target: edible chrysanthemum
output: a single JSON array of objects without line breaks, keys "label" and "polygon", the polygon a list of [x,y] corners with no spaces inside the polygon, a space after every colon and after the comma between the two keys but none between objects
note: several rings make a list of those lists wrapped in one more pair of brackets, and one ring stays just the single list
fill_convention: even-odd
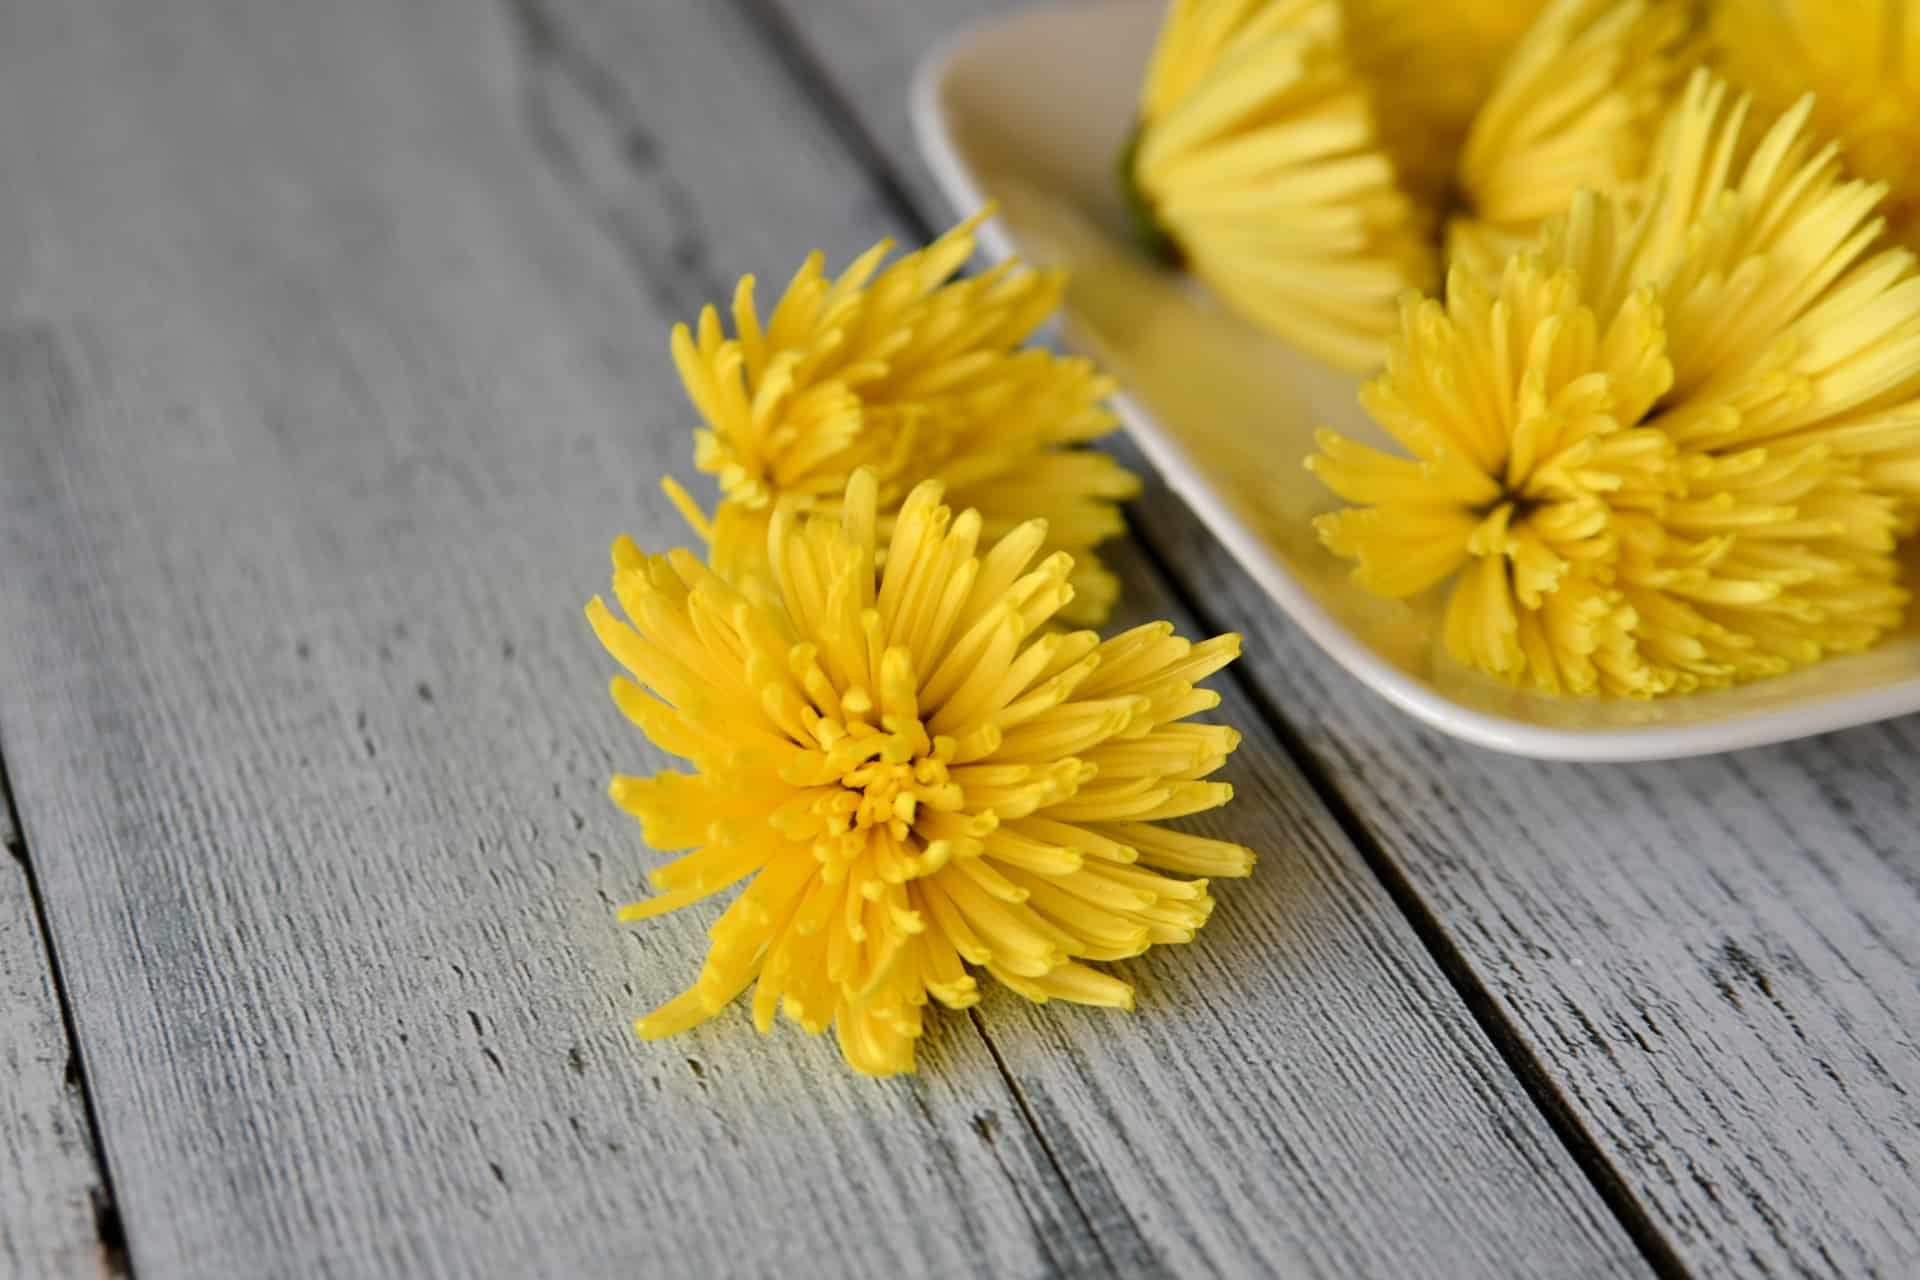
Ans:
[{"label": "edible chrysanthemum", "polygon": [[1625,191],[1642,178],[1659,124],[1676,101],[1697,53],[1692,0],[1554,0],[1531,26],[1505,62],[1487,98],[1474,117],[1460,156],[1447,235],[1449,259],[1494,280],[1506,258],[1528,246],[1545,219],[1566,212],[1576,190]]},{"label": "edible chrysanthemum", "polygon": [[614,700],[658,747],[691,763],[692,771],[616,778],[611,792],[655,848],[692,850],[651,874],[660,895],[624,909],[622,919],[641,920],[746,884],[709,930],[712,945],[693,987],[636,1023],[643,1038],[672,1035],[709,1019],[750,986],[755,1023],[766,1032],[779,1012],[814,1034],[833,1026],[847,1063],[870,1076],[910,1071],[928,998],[956,1010],[977,1002],[976,969],[1029,998],[1131,1008],[1131,987],[1093,965],[1191,939],[1213,909],[1206,877],[1246,875],[1254,859],[1245,847],[1159,825],[1227,802],[1231,787],[1209,779],[1239,741],[1231,727],[1188,720],[1219,702],[1194,684],[1237,656],[1234,634],[1192,645],[1157,623],[1110,638],[1044,628],[1072,596],[1070,555],[1045,552],[1046,525],[1028,521],[988,546],[984,517],[943,506],[939,483],[917,485],[897,513],[890,544],[879,537],[880,481],[862,468],[829,515],[780,502],[768,520],[765,574],[728,582],[686,550],[647,557],[627,539],[615,544],[613,586],[627,621],[596,598],[586,610],[598,637],[632,677],[613,681]]},{"label": "edible chrysanthemum", "polygon": [[1422,0],[1172,0],[1147,72],[1136,133],[1122,161],[1123,188],[1148,246],[1191,270],[1231,307],[1296,345],[1349,370],[1377,369],[1395,327],[1400,293],[1434,285],[1443,232],[1449,254],[1490,275],[1582,186],[1617,188],[1639,177],[1653,127],[1674,96],[1692,54],[1692,0],[1564,0],[1439,6]]},{"label": "edible chrysanthemum", "polygon": [[1338,0],[1172,0],[1150,64],[1140,103],[1138,130],[1122,159],[1122,182],[1147,241],[1207,283],[1226,303],[1262,327],[1337,365],[1357,369],[1377,366],[1394,323],[1396,297],[1407,288],[1431,285],[1435,269],[1431,214],[1403,187],[1371,94],[1355,64],[1346,11]]},{"label": "edible chrysanthemum", "polygon": [[1493,287],[1455,269],[1445,302],[1410,300],[1385,374],[1362,394],[1368,412],[1414,456],[1399,458],[1325,432],[1309,468],[1356,507],[1320,518],[1327,546],[1358,561],[1355,580],[1379,594],[1403,598],[1452,580],[1442,628],[1446,649],[1460,663],[1550,693],[1652,695],[1723,686],[1868,646],[1899,622],[1907,597],[1896,580],[1897,495],[1920,478],[1920,416],[1907,408],[1920,384],[1920,283],[1910,251],[1876,248],[1879,187],[1844,176],[1832,147],[1816,148],[1807,134],[1808,103],[1789,111],[1740,162],[1746,105],[1700,72],[1663,131],[1651,169],[1659,194],[1642,208],[1584,190],[1533,251],[1509,260]]},{"label": "edible chrysanthemum", "polygon": [[1344,0],[1356,63],[1371,92],[1383,128],[1384,142],[1400,171],[1401,184],[1429,209],[1443,208],[1450,196],[1456,164],[1470,121],[1486,99],[1502,66],[1546,0]]},{"label": "edible chrysanthemum", "polygon": [[676,484],[667,490],[710,544],[714,567],[735,578],[761,562],[771,513],[781,498],[831,513],[855,470],[867,466],[877,477],[883,530],[914,485],[940,479],[954,502],[978,511],[990,538],[1036,517],[1047,521],[1048,546],[1074,555],[1076,595],[1067,619],[1093,625],[1104,618],[1118,593],[1118,580],[1100,564],[1093,548],[1125,528],[1117,503],[1137,493],[1137,479],[1106,454],[1080,446],[1112,429],[1115,420],[1103,403],[1114,387],[1090,362],[1022,345],[1059,305],[1063,276],[1007,263],[965,280],[952,278],[971,255],[981,214],[882,269],[890,245],[878,244],[832,280],[819,253],[809,257],[764,322],[755,305],[753,276],[741,279],[732,304],[733,335],[727,335],[715,307],[704,309],[696,331],[677,326],[671,346],[683,383],[705,426],[696,433],[696,467],[717,477],[722,499],[710,519]]},{"label": "edible chrysanthemum", "polygon": [[1712,30],[1717,63],[1735,83],[1754,94],[1759,109],[1770,114],[1785,111],[1810,90],[1814,92],[1813,124],[1823,135],[1840,140],[1849,169],[1890,186],[1885,211],[1895,238],[1920,249],[1920,3],[1915,0],[1714,0]]}]

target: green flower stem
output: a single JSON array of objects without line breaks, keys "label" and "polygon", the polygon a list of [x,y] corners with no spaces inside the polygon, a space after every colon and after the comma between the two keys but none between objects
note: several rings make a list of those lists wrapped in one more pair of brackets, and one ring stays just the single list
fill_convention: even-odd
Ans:
[{"label": "green flower stem", "polygon": [[1164,265],[1177,268],[1183,265],[1184,255],[1178,243],[1160,220],[1152,204],[1140,187],[1135,174],[1137,154],[1144,130],[1136,125],[1119,155],[1116,168],[1119,186],[1128,214],[1133,240],[1148,255]]}]

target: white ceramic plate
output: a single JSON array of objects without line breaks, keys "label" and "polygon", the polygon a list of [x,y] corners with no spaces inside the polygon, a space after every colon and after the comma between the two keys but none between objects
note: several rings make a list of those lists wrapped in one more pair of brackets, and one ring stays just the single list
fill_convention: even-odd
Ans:
[{"label": "white ceramic plate", "polygon": [[1099,359],[1127,390],[1118,411],[1151,461],[1270,597],[1346,670],[1403,710],[1442,731],[1481,746],[1545,759],[1620,761],[1683,757],[1799,738],[1920,710],[1920,626],[1872,651],[1733,690],[1649,702],[1550,698],[1510,688],[1449,661],[1437,644],[1439,601],[1382,602],[1349,583],[1345,566],[1321,549],[1309,521],[1336,503],[1301,467],[1317,426],[1384,443],[1355,401],[1356,382],[1238,321],[1177,275],[1161,271],[1131,250],[1113,178],[1114,161],[1132,121],[1135,94],[1159,18],[1160,0],[1120,0],[1027,12],[968,33],[931,57],[916,76],[912,106],[917,136],[934,173],[959,211],[971,212],[992,199],[1001,213],[981,237],[988,253],[1065,266],[1071,272],[1062,330],[1069,344]]}]

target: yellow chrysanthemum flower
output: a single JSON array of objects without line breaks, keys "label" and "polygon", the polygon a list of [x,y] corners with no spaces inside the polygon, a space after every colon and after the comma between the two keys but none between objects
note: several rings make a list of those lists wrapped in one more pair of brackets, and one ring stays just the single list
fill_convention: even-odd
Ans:
[{"label": "yellow chrysanthemum flower", "polygon": [[1400,171],[1402,184],[1429,208],[1441,209],[1450,199],[1455,166],[1470,122],[1490,93],[1500,68],[1547,0],[1344,0],[1357,64],[1371,90],[1388,148]]},{"label": "yellow chrysanthemum flower", "polygon": [[1907,250],[1873,251],[1879,188],[1841,175],[1833,148],[1813,148],[1802,103],[1737,164],[1746,107],[1701,73],[1663,132],[1651,170],[1662,194],[1637,215],[1624,199],[1580,192],[1566,218],[1550,222],[1538,251],[1511,259],[1492,288],[1460,268],[1451,273],[1446,302],[1410,301],[1386,373],[1363,392],[1363,404],[1414,457],[1395,457],[1324,432],[1310,467],[1340,496],[1363,506],[1322,517],[1319,530],[1333,552],[1358,559],[1357,582],[1385,596],[1408,596],[1452,579],[1443,640],[1457,662],[1548,692],[1650,695],[1726,685],[1868,646],[1899,621],[1907,596],[1895,581],[1896,485],[1911,480],[1920,416],[1887,411],[1920,384],[1920,280]]},{"label": "yellow chrysanthemum flower", "polygon": [[1045,523],[1025,522],[986,549],[986,518],[943,506],[938,482],[917,485],[897,513],[890,546],[879,538],[881,482],[862,468],[830,516],[779,502],[767,526],[766,576],[728,582],[687,551],[646,557],[627,539],[615,544],[613,586],[628,622],[596,598],[586,610],[598,637],[633,677],[614,680],[613,698],[657,746],[692,763],[694,772],[615,778],[611,792],[656,848],[693,850],[651,874],[660,896],[624,909],[626,921],[671,911],[746,882],[709,931],[713,943],[694,987],[636,1023],[644,1038],[675,1034],[710,1018],[751,985],[755,1023],[765,1032],[779,1010],[813,1034],[834,1026],[846,1061],[870,1076],[910,1071],[928,997],[958,1009],[978,1000],[973,965],[1027,998],[1131,1008],[1131,987],[1088,965],[1191,939],[1213,908],[1205,877],[1246,875],[1254,860],[1247,848],[1158,825],[1227,802],[1231,787],[1207,780],[1238,743],[1233,728],[1186,721],[1219,701],[1194,684],[1238,655],[1237,635],[1191,644],[1157,623],[1108,639],[1044,628],[1072,596],[1070,555],[1045,553]]},{"label": "yellow chrysanthemum flower", "polygon": [[1356,369],[1377,366],[1393,326],[1397,295],[1433,281],[1432,215],[1402,188],[1370,96],[1349,48],[1346,16],[1339,0],[1174,0],[1166,15],[1142,92],[1138,131],[1123,160],[1123,182],[1148,237],[1248,319],[1335,364]]},{"label": "yellow chrysanthemum flower", "polygon": [[1912,0],[1713,0],[1712,34],[1718,64],[1736,84],[1753,93],[1762,112],[1783,112],[1809,90],[1816,94],[1812,121],[1823,136],[1840,140],[1850,170],[1890,185],[1885,208],[1893,235],[1910,246],[1920,248],[1920,4]]},{"label": "yellow chrysanthemum flower", "polygon": [[1697,58],[1692,0],[1554,0],[1520,40],[1475,116],[1461,153],[1454,191],[1456,211],[1447,228],[1448,258],[1493,280],[1507,257],[1526,248],[1545,219],[1565,212],[1577,190],[1622,191],[1642,178],[1659,124],[1680,94],[1687,70]]},{"label": "yellow chrysanthemum flower", "polygon": [[672,352],[688,395],[706,426],[696,433],[696,466],[718,478],[722,500],[710,521],[675,484],[667,489],[710,544],[715,567],[732,578],[751,570],[763,556],[770,513],[783,496],[831,513],[856,468],[871,467],[878,478],[883,525],[922,479],[941,479],[954,501],[981,512],[988,536],[997,536],[1032,518],[1046,519],[1050,547],[1074,554],[1076,595],[1068,620],[1095,624],[1106,616],[1120,586],[1092,549],[1125,528],[1116,503],[1137,493],[1138,481],[1108,455],[1077,447],[1111,430],[1116,421],[1102,403],[1114,388],[1088,361],[1021,346],[1057,307],[1063,282],[1059,272],[1025,270],[1010,262],[968,279],[951,278],[970,257],[982,212],[927,247],[881,267],[891,247],[883,241],[830,281],[820,254],[810,256],[763,324],[755,306],[753,277],[742,278],[732,303],[733,336],[726,335],[715,307],[703,310],[696,334],[681,324],[672,335]]}]

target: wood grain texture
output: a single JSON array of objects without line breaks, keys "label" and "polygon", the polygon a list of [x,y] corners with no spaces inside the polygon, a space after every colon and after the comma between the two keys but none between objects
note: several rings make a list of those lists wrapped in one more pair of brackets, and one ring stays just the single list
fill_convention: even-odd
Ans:
[{"label": "wood grain texture", "polygon": [[29,875],[26,848],[14,825],[0,780],[0,842],[6,856],[0,860],[0,1075],[6,1082],[0,1100],[0,1276],[112,1276],[121,1261],[115,1213],[98,1165],[77,1062],[66,1030]]},{"label": "wood grain texture", "polygon": [[[1134,505],[1133,522],[1147,543],[1181,566],[1183,587],[1208,624],[1257,636],[1241,666],[1267,706],[1281,709],[1289,731],[1452,972],[1489,1001],[1488,1012],[1548,1106],[1607,1162],[1604,1172],[1646,1217],[1669,1256],[1706,1274],[1910,1275],[1920,1271],[1920,799],[1920,719],[1911,718],[1791,745],[1678,763],[1620,767],[1539,764],[1467,748],[1420,728],[1337,670],[1260,593],[1174,496],[1156,487]],[[903,104],[912,61],[967,22],[1022,6],[1002,0],[968,0],[933,11],[868,0],[770,0],[796,37],[797,56],[829,71],[841,102],[922,215],[937,223],[949,217],[913,150]]]},{"label": "wood grain texture", "polygon": [[971,1127],[1016,1114],[1001,1073],[976,1035],[943,1037],[921,1082],[882,1089],[848,1078],[829,1043],[788,1036],[748,1045],[740,1021],[652,1050],[625,1025],[691,975],[698,919],[620,931],[610,909],[640,886],[643,858],[603,792],[616,760],[644,767],[649,754],[619,729],[579,604],[605,581],[604,545],[651,491],[669,429],[681,429],[657,317],[528,143],[519,115],[520,51],[500,13],[452,5],[226,5],[129,3],[11,7],[0,21],[0,166],[8,175],[6,379],[0,383],[0,519],[5,547],[0,723],[92,1078],[136,1272],[142,1276],[774,1274],[798,1257],[844,1253],[858,1273],[1036,1274],[1057,1246],[1045,1216],[1066,1199],[1046,1152],[1017,1124],[986,1145]]},{"label": "wood grain texture", "polygon": [[[687,417],[665,353],[665,329],[745,267],[778,274],[815,242],[843,258],[891,221],[860,171],[733,9],[680,5],[642,40],[632,11],[218,0],[80,0],[0,12],[0,547],[0,720],[139,1275],[772,1274],[828,1257],[850,1274],[1076,1275],[1205,1271],[1635,1273],[1641,1262],[1381,890],[1243,699],[1242,800],[1211,826],[1267,853],[1258,878],[1228,888],[1209,938],[1139,966],[1147,1010],[1131,1019],[994,1000],[933,1036],[920,1079],[878,1086],[849,1077],[830,1042],[783,1034],[758,1043],[738,1015],[661,1046],[634,1042],[625,1024],[692,974],[700,918],[618,931],[610,916],[652,861],[602,795],[609,772],[660,763],[604,703],[606,667],[578,615],[614,531],[678,538],[652,488],[663,466],[685,467]],[[1122,549],[1136,609],[1180,616],[1146,567]]]}]

